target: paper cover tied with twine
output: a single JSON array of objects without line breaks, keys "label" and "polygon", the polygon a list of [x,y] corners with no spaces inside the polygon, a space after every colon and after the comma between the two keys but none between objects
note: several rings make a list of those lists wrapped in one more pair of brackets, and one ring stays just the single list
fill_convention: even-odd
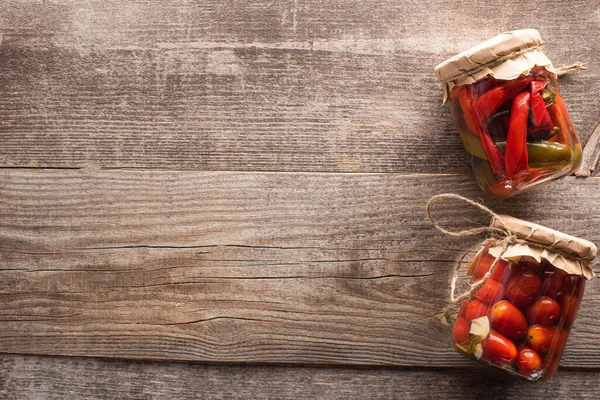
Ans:
[{"label": "paper cover tied with twine", "polygon": [[535,66],[544,67],[548,72],[556,73],[550,60],[540,49],[542,42],[539,32],[534,29],[524,29],[504,33],[450,58],[436,66],[434,71],[436,76],[442,83],[444,87],[444,93],[443,102],[447,100],[449,94],[454,86],[459,86],[473,83],[488,76],[503,80],[512,80],[523,74],[527,74]]},{"label": "paper cover tied with twine", "polygon": [[[531,257],[539,263],[544,260],[555,267],[572,275],[577,275],[591,280],[594,276],[594,272],[590,265],[597,253],[597,248],[592,242],[579,238],[536,224],[506,215],[500,215],[481,204],[459,195],[451,193],[446,193],[433,196],[426,204],[426,210],[427,216],[436,229],[447,235],[455,237],[466,237],[486,233],[490,236],[475,247],[480,248],[476,256],[465,266],[469,271],[476,260],[486,251],[494,257],[494,261],[482,279],[470,285],[468,290],[459,295],[455,293],[460,270],[464,259],[474,248],[465,252],[455,265],[451,282],[450,298],[452,303],[457,303],[469,297],[484,284],[491,275],[495,266],[500,259],[511,262],[518,262],[524,257]],[[456,231],[447,229],[441,226],[433,216],[432,207],[435,202],[444,199],[453,199],[467,203],[483,211],[492,217],[489,226],[480,226],[469,229]]]},{"label": "paper cover tied with twine", "polygon": [[526,256],[534,258],[538,263],[545,260],[555,267],[573,275],[583,276],[587,279],[593,279],[594,273],[589,264],[596,256],[597,248],[592,242],[563,233],[543,226],[506,215],[496,215],[491,220],[490,227],[495,228],[505,229],[513,233],[517,238],[523,240],[510,244],[504,252],[502,245],[490,246],[489,254],[507,261],[517,261]]}]

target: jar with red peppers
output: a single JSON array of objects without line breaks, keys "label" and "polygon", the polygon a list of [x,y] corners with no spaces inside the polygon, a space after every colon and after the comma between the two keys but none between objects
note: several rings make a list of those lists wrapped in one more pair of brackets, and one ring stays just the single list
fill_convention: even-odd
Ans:
[{"label": "jar with red peppers", "polygon": [[435,67],[435,74],[444,85],[444,102],[448,102],[465,149],[471,156],[473,170],[478,184],[490,197],[501,198],[515,194],[534,185],[567,175],[575,171],[581,163],[582,151],[566,107],[557,85],[556,74],[551,62],[540,50],[541,38],[538,30],[526,29],[502,34],[447,60]]},{"label": "jar with red peppers", "polygon": [[584,292],[585,280],[592,278],[594,274],[589,264],[596,255],[596,246],[591,242],[558,232],[542,226],[504,215],[498,215],[491,222],[493,228],[506,229],[517,237],[511,245],[501,244],[495,239],[488,239],[474,258],[467,264],[472,283],[484,283],[461,303],[452,331],[452,341],[458,351],[480,361],[532,381],[547,380],[557,369]]}]

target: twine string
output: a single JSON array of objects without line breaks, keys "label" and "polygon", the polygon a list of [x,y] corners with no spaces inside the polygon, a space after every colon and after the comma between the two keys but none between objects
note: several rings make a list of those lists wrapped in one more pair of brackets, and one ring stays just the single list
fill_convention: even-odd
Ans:
[{"label": "twine string", "polygon": [[[427,217],[437,230],[449,236],[458,237],[474,236],[483,233],[489,233],[492,237],[471,248],[460,257],[453,269],[453,274],[451,282],[450,299],[453,304],[460,302],[465,299],[468,298],[487,282],[503,253],[507,250],[509,245],[514,244],[520,241],[513,232],[506,228],[500,228],[487,226],[483,226],[459,231],[451,231],[441,226],[432,215],[431,207],[435,201],[442,199],[454,199],[463,201],[483,211],[503,224],[501,217],[489,208],[479,203],[459,195],[450,193],[433,196],[427,203],[426,206]],[[486,274],[478,281],[470,284],[468,290],[457,296],[456,295],[456,286],[459,276],[459,272],[463,264],[465,257],[477,248],[483,245],[487,245],[493,247],[502,246],[502,250],[494,260]]]},{"label": "twine string", "polygon": [[557,76],[562,76],[574,71],[583,70],[587,69],[582,63],[578,62],[573,64],[559,67],[555,70]]},{"label": "twine string", "polygon": [[[592,260],[588,257],[581,257],[566,249],[556,247],[552,244],[543,244],[519,238],[514,231],[508,229],[500,216],[486,206],[459,195],[450,193],[446,193],[431,197],[426,205],[426,212],[428,218],[437,230],[449,236],[458,237],[474,236],[483,233],[487,233],[491,236],[470,249],[461,256],[453,268],[453,273],[450,285],[451,287],[450,296],[451,306],[444,308],[445,314],[453,310],[452,306],[461,301],[470,297],[487,282],[502,256],[510,246],[520,244],[547,250],[570,259],[581,261],[580,265],[582,269],[581,275],[584,276],[583,265],[587,265]],[[464,230],[455,231],[449,230],[441,226],[433,216],[431,209],[433,204],[437,201],[443,199],[455,199],[469,204],[483,211],[491,216],[501,226],[482,226]],[[501,250],[495,258],[489,269],[481,279],[473,283],[470,283],[468,289],[460,295],[456,296],[456,286],[459,276],[460,269],[466,256],[471,253],[476,249],[482,247],[500,247]]]}]

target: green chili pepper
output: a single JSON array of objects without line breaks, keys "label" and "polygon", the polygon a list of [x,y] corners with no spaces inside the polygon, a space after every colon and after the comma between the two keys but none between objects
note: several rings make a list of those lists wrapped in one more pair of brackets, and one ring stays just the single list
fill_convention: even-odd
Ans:
[{"label": "green chili pepper", "polygon": [[478,137],[462,130],[459,130],[460,136],[466,151],[471,154],[481,159],[488,160],[488,159],[481,143]]},{"label": "green chili pepper", "polygon": [[482,162],[474,168],[474,175],[479,187],[484,191],[488,192],[491,184],[495,182],[496,178],[493,172],[489,163],[484,161]]},{"label": "green chili pepper", "polygon": [[480,188],[494,198],[501,198],[510,194],[511,188],[510,184],[507,187],[507,183],[504,179],[499,179],[493,172],[489,162],[485,161],[481,161],[478,165],[475,166],[474,173],[477,182]]},{"label": "green chili pepper", "polygon": [[[538,141],[540,142],[527,142],[527,149],[530,167],[537,168],[553,164],[559,164],[571,162],[573,158],[573,153],[569,146],[554,142]],[[461,139],[467,152],[480,159],[487,160],[486,156],[480,141],[477,137],[466,132],[460,132]],[[506,142],[497,142],[496,145],[500,151],[504,151],[506,146]]]},{"label": "green chili pepper", "polygon": [[561,164],[571,162],[573,158],[573,151],[566,145],[554,142],[549,142],[542,141],[538,142],[532,142],[527,144],[527,148],[529,157],[529,163],[531,167],[537,168],[552,164]]}]

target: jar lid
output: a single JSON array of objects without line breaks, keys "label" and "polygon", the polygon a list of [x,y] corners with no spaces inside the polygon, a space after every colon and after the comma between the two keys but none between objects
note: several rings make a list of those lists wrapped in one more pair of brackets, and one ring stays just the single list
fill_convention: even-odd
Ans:
[{"label": "jar lid", "polygon": [[551,62],[539,49],[542,44],[540,33],[534,29],[522,29],[503,33],[495,37],[452,57],[436,66],[434,70],[436,76],[444,85],[444,102],[451,89],[455,86],[473,83],[487,76],[492,76],[498,79],[508,80],[517,78],[520,74],[527,73],[535,66],[546,67],[550,72],[554,72]]},{"label": "jar lid", "polygon": [[509,230],[518,238],[533,243],[532,247],[522,243],[512,245],[500,256],[508,261],[514,261],[523,256],[530,256],[539,261],[543,258],[556,267],[570,274],[583,276],[590,280],[595,274],[589,264],[597,256],[597,247],[590,241],[560,232],[541,225],[519,219],[506,215],[496,215],[490,223],[491,227]]}]

